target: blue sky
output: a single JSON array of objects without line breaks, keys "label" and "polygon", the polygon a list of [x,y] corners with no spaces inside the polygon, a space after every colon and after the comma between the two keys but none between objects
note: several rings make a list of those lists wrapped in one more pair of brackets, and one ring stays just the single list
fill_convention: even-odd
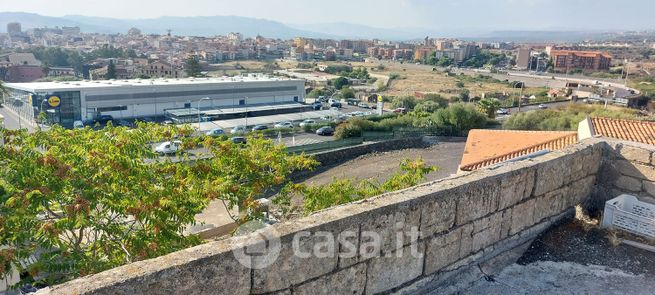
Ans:
[{"label": "blue sky", "polygon": [[509,29],[513,30],[530,29],[583,29],[590,30],[655,29],[655,0],[330,0],[326,1],[304,0],[113,0],[0,0],[0,11],[16,11],[33,12],[45,15],[58,16],[69,14],[123,18],[152,18],[160,16],[233,15],[268,19],[295,24],[338,22],[346,22],[386,28],[396,28],[419,27],[439,29],[473,30],[478,29]]}]

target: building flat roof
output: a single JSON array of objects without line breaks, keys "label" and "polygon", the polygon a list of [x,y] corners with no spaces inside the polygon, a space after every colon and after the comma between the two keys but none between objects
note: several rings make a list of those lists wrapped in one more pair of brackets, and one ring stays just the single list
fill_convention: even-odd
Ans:
[{"label": "building flat roof", "polygon": [[222,84],[241,83],[271,82],[282,81],[305,81],[300,79],[292,79],[259,75],[252,75],[248,76],[229,77],[211,78],[198,78],[168,79],[143,79],[121,80],[99,80],[91,81],[87,80],[81,81],[59,82],[42,82],[20,83],[6,83],[5,86],[9,88],[32,92],[72,91],[77,91],[87,89],[114,88],[125,87],[141,87],[164,86],[182,86]]}]

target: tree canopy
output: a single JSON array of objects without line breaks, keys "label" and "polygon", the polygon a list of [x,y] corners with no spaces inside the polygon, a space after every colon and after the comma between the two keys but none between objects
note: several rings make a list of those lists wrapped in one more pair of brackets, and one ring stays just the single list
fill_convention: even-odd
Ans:
[{"label": "tree canopy", "polygon": [[185,70],[188,76],[191,77],[197,77],[201,75],[202,69],[200,64],[198,60],[195,56],[190,56],[186,59],[185,64]]},{"label": "tree canopy", "polygon": [[[185,234],[185,229],[196,223],[194,217],[204,209],[211,200],[220,200],[230,208],[238,207],[240,215],[232,217],[239,223],[262,217],[256,199],[271,188],[290,185],[286,177],[295,170],[314,168],[316,161],[302,155],[288,155],[286,149],[260,137],[249,138],[246,146],[238,145],[222,138],[202,137],[190,137],[191,128],[139,123],[138,128],[129,131],[125,128],[109,126],[97,131],[90,128],[66,130],[56,125],[47,131],[39,131],[30,134],[23,130],[19,131],[0,129],[4,145],[0,146],[0,211],[0,259],[0,277],[6,274],[13,265],[30,274],[32,278],[41,277],[50,284],[101,271],[120,265],[162,255],[200,243],[196,236]],[[182,140],[183,151],[203,144],[212,158],[192,162],[174,161],[188,159],[188,155],[182,151],[172,158],[160,158],[152,149],[151,143],[174,139]],[[35,263],[28,265],[18,263],[34,255]]]}]

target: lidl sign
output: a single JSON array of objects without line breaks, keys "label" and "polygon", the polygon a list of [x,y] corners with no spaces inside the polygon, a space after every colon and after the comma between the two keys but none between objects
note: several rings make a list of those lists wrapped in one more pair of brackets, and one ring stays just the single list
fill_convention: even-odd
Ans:
[{"label": "lidl sign", "polygon": [[58,96],[52,95],[54,96],[50,96],[47,101],[48,101],[48,104],[52,107],[58,107],[60,105],[61,101],[61,100]]}]

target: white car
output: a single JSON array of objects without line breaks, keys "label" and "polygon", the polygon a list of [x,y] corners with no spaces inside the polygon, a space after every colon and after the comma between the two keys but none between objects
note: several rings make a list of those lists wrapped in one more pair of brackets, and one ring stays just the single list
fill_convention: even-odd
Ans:
[{"label": "white car", "polygon": [[549,107],[544,104],[539,104],[538,107],[540,109],[546,109]]},{"label": "white car", "polygon": [[274,125],[274,128],[294,128],[294,127],[293,123],[289,121],[284,121],[286,122],[280,122]]},{"label": "white car", "polygon": [[311,126],[317,123],[316,122],[315,120],[307,119],[300,123],[299,127]]},{"label": "white car", "polygon": [[239,126],[235,126],[230,132],[232,134],[241,134],[249,132],[245,125],[237,125]]},{"label": "white car", "polygon": [[176,153],[177,152],[182,149],[182,142],[180,141],[168,141],[160,144],[159,146],[155,147],[155,152],[156,152],[163,155]]},{"label": "white car", "polygon": [[224,130],[220,128],[215,128],[210,130],[205,133],[206,136],[211,136],[213,137],[223,135],[225,134]]}]

